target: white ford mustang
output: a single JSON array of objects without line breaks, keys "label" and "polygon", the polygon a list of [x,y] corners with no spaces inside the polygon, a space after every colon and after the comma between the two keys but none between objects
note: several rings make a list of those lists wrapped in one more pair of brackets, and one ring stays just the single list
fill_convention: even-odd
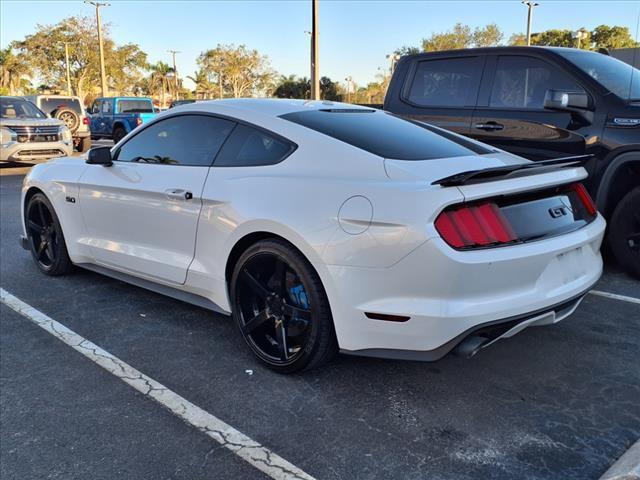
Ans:
[{"label": "white ford mustang", "polygon": [[61,275],[76,264],[234,317],[247,344],[262,362],[283,373],[319,366],[338,352],[391,358],[437,360],[453,349],[468,356],[500,338],[510,336],[528,326],[552,324],[570,315],[602,273],[600,250],[605,224],[580,182],[586,175],[579,158],[534,163],[433,127],[403,119],[381,111],[337,103],[278,100],[237,99],[198,103],[172,109],[132,132],[114,147],[91,149],[87,159],[61,158],[33,167],[22,189],[23,246],[30,250],[39,269],[47,275]]}]

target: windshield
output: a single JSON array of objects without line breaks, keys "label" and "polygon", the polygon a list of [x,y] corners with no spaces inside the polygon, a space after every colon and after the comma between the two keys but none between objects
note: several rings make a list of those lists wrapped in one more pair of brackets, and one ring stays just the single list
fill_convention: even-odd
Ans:
[{"label": "windshield", "polygon": [[32,103],[23,99],[15,98],[5,98],[0,98],[0,118],[5,119],[10,119],[47,118],[47,116]]},{"label": "windshield", "polygon": [[431,127],[394,116],[385,112],[363,109],[330,109],[326,110],[313,110],[290,113],[280,117],[319,132],[384,158],[403,160],[424,160],[490,153],[490,150],[471,145],[435,131]]},{"label": "windshield", "polygon": [[151,101],[152,100],[143,99],[139,100],[119,100],[118,105],[119,113],[153,113],[153,105]]},{"label": "windshield", "polygon": [[630,65],[608,55],[592,52],[570,51],[557,52],[566,58],[601,84],[611,92],[623,99],[636,100],[640,100],[640,71]]}]

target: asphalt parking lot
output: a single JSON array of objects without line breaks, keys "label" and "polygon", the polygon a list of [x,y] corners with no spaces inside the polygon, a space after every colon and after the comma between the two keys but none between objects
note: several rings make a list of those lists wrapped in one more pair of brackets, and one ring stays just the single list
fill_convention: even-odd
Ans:
[{"label": "asphalt parking lot", "polygon": [[[57,279],[40,275],[27,252],[19,248],[19,192],[22,175],[2,175],[0,181],[0,287],[84,337],[269,449],[317,479],[514,479],[597,479],[640,435],[640,304],[589,294],[572,317],[555,326],[529,329],[478,354],[470,360],[449,356],[435,363],[400,362],[342,356],[329,367],[295,376],[281,376],[257,365],[228,318],[84,270]],[[249,463],[6,306],[0,304],[0,477],[7,479],[56,478],[133,479],[268,478]],[[640,299],[640,284],[610,266],[596,289]]]}]

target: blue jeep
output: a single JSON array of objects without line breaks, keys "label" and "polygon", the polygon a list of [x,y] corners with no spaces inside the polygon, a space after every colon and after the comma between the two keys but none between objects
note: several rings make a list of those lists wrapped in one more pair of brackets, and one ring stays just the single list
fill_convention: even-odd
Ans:
[{"label": "blue jeep", "polygon": [[151,98],[131,97],[107,97],[105,98],[97,98],[88,111],[90,121],[91,135],[92,139],[107,138],[113,139],[114,143],[118,142],[127,134],[135,128],[156,115],[156,111],[153,105]]}]

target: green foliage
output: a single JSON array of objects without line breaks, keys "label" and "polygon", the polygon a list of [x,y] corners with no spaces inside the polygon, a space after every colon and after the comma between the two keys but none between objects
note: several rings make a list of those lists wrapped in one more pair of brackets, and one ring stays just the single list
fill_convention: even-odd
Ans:
[{"label": "green foliage", "polygon": [[503,38],[503,35],[497,24],[489,24],[482,28],[478,27],[473,31],[470,26],[460,23],[456,23],[452,30],[439,33],[433,33],[430,37],[423,39],[422,44],[423,51],[435,51],[494,46],[499,45]]},{"label": "green foliage", "polygon": [[244,45],[237,46],[233,45],[223,45],[219,44],[216,48],[205,51],[199,57],[197,62],[202,71],[206,74],[209,82],[214,83],[218,86],[218,94],[219,98],[228,97],[259,96],[264,95],[272,88],[275,72],[271,69],[268,57],[259,54],[258,50],[250,50]]},{"label": "green foliage", "polygon": [[[581,39],[579,43],[581,49],[589,49],[596,50],[600,48],[614,49],[636,47],[640,46],[640,43],[635,41],[632,37],[627,27],[601,25],[590,31],[585,28],[578,29],[586,34],[586,38]],[[567,29],[552,29],[541,32],[532,34],[531,45],[554,46],[578,48],[578,40],[575,36],[575,32]],[[526,36],[523,34],[513,34],[509,41],[509,45],[526,45]]]},{"label": "green foliage", "polygon": [[635,41],[631,35],[628,27],[600,25],[591,32],[591,37],[596,46],[593,48],[599,48],[616,49],[625,48],[640,47],[640,42]]},{"label": "green foliage", "polygon": [[26,57],[21,54],[15,55],[11,46],[0,50],[0,89],[2,89],[3,95],[14,95],[18,93],[27,94],[31,84],[22,77],[30,76],[32,72]]},{"label": "green foliage", "polygon": [[[100,85],[100,70],[98,41],[94,18],[75,16],[64,19],[55,25],[38,25],[36,33],[27,35],[24,40],[13,43],[17,51],[28,59],[28,66],[37,75],[40,80],[60,91],[66,91],[65,41],[68,45],[72,88],[74,93],[82,98],[95,86]],[[103,27],[103,41],[107,77],[110,88],[121,94],[127,94],[140,76],[146,64],[146,55],[135,43],[117,47],[109,37],[108,24]]]},{"label": "green foliage", "polygon": [[[311,90],[311,81],[306,77],[296,77],[294,74],[287,77],[282,75],[272,95],[278,98],[286,98],[309,99]],[[343,96],[339,89],[339,85],[327,77],[321,77],[319,82],[320,84],[321,99],[333,101],[342,101]]]}]

